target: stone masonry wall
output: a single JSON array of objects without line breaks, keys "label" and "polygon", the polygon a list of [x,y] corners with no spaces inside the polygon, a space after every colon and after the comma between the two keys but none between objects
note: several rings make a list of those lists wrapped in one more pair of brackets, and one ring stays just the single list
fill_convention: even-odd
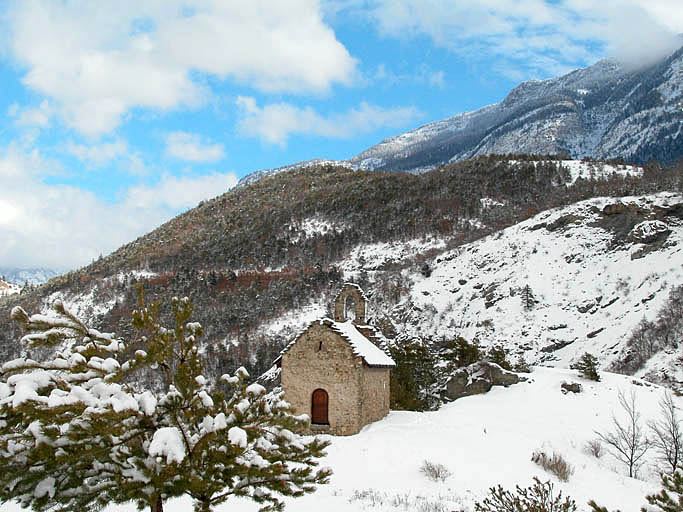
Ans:
[{"label": "stone masonry wall", "polygon": [[363,424],[361,406],[363,398],[361,391],[363,373],[362,369],[363,361],[354,355],[350,346],[341,336],[319,323],[315,323],[301,334],[297,342],[283,355],[281,378],[286,400],[290,402],[298,414],[311,414],[311,400],[313,391],[319,388],[323,389],[328,393],[329,401],[328,409],[329,429],[315,429],[338,435],[349,435],[357,433]]},{"label": "stone masonry wall", "polygon": [[365,425],[378,420],[389,414],[390,388],[390,369],[386,368],[380,368],[366,367],[363,372],[362,385],[361,383],[362,398],[361,424]]}]

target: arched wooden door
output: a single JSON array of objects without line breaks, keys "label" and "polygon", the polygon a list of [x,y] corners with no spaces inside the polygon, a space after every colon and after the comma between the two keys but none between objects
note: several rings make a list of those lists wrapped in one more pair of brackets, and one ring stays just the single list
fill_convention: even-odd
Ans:
[{"label": "arched wooden door", "polygon": [[329,424],[328,415],[328,393],[322,389],[316,389],[312,395],[311,420],[313,424]]}]

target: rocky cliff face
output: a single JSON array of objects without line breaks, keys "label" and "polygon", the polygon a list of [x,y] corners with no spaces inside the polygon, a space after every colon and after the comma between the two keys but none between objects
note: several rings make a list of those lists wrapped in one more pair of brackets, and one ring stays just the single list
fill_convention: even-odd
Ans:
[{"label": "rocky cliff face", "polygon": [[419,172],[447,163],[482,155],[515,153],[548,154],[569,153],[572,157],[619,158],[636,162],[644,162],[654,159],[661,162],[673,162],[683,155],[683,47],[669,57],[646,69],[629,70],[614,61],[603,60],[590,67],[572,72],[559,78],[525,82],[514,88],[503,102],[428,124],[413,131],[390,138],[350,159],[347,163],[353,167],[374,170],[386,169]]}]

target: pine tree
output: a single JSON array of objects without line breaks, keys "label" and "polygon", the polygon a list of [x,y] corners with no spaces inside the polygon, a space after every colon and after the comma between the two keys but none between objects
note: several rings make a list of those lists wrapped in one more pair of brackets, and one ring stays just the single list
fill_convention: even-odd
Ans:
[{"label": "pine tree", "polygon": [[390,347],[391,356],[397,365],[391,372],[390,401],[391,409],[424,411],[434,407],[436,400],[430,393],[432,387],[436,381],[436,373],[433,357],[428,348],[421,341],[413,340],[401,344],[397,344]]},{"label": "pine tree", "polygon": [[582,376],[590,380],[599,381],[600,377],[598,372],[599,362],[596,357],[586,351],[577,362],[570,365],[570,368],[578,370]]},{"label": "pine tree", "polygon": [[663,488],[658,494],[652,495],[648,495],[646,498],[649,504],[657,506],[663,512],[683,512],[683,476],[679,470],[670,475],[663,472],[661,476]]},{"label": "pine tree", "polygon": [[[139,309],[133,312],[133,325],[144,334],[129,348],[121,339],[89,328],[57,301],[54,316],[28,315],[20,308],[14,308],[13,317],[30,331],[23,339],[27,349],[63,348],[43,362],[21,357],[2,366],[0,378],[0,500],[17,500],[21,505],[35,510],[94,511],[109,503],[137,502],[138,507],[161,512],[166,498],[188,494],[195,500],[195,510],[204,512],[234,496],[246,496],[264,505],[264,510],[281,510],[280,496],[299,496],[328,481],[329,469],[315,469],[327,443],[315,438],[305,439],[293,433],[304,425],[279,394],[267,394],[260,384],[247,385],[248,374],[244,368],[212,385],[202,374],[203,364],[196,342],[203,332],[200,324],[191,322],[192,306],[188,299],[172,299],[175,327],[170,329],[158,324],[160,303],[146,305],[141,293]],[[143,389],[142,381],[153,382],[157,385]]]},{"label": "pine tree", "polygon": [[[663,488],[658,494],[645,496],[648,504],[656,506],[659,511],[664,512],[683,512],[683,476],[679,470],[672,475],[664,473],[661,474]],[[609,512],[606,507],[600,506],[592,500],[588,502],[592,512]],[[640,512],[648,512],[649,509],[642,507]],[[618,510],[613,512],[619,512]]]},{"label": "pine tree", "polygon": [[522,295],[521,293],[522,301],[525,310],[530,310],[534,307],[537,302],[533,294],[531,287],[527,284],[522,290]]},{"label": "pine tree", "polygon": [[487,359],[491,362],[496,364],[500,366],[506,370],[511,370],[512,366],[507,359],[507,354],[504,348],[498,344],[494,346],[490,347],[487,353]]}]

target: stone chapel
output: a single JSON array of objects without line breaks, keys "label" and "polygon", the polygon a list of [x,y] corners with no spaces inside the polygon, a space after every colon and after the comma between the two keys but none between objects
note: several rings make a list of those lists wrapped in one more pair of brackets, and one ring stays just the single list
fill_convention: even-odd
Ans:
[{"label": "stone chapel", "polygon": [[379,338],[373,327],[365,324],[367,300],[359,285],[346,283],[336,298],[334,304],[334,319],[324,318],[313,322],[286,347],[275,362],[281,369],[281,383],[286,399],[299,414],[309,414],[311,421],[310,430],[317,433],[322,432],[337,435],[351,435],[359,432],[362,427],[387,415],[389,411],[390,389],[390,371],[395,365],[394,361],[371,340]]}]

